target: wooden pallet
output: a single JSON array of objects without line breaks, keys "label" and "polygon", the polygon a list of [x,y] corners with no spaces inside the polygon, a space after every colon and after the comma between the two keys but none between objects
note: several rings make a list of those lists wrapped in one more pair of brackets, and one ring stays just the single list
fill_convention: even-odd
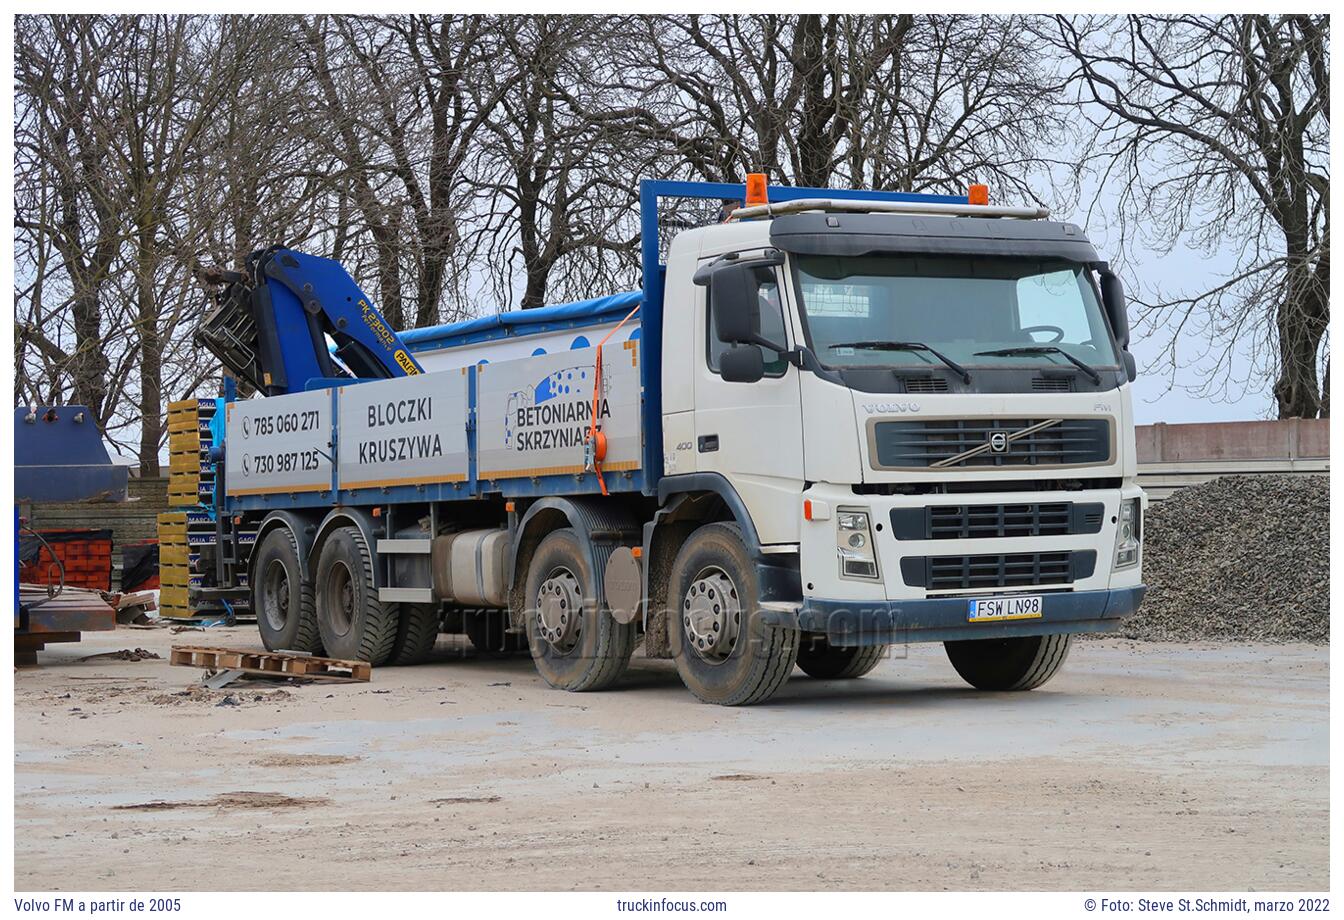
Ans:
[{"label": "wooden pallet", "polygon": [[279,653],[192,646],[173,646],[170,655],[170,664],[218,670],[237,670],[249,673],[277,676],[344,679],[369,682],[372,668],[368,662],[335,659]]}]

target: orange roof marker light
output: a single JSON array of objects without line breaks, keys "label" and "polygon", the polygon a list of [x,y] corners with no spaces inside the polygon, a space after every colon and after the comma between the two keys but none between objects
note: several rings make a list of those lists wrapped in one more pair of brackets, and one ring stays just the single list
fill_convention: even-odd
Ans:
[{"label": "orange roof marker light", "polygon": [[746,180],[745,206],[750,207],[768,204],[766,173],[752,173],[747,175]]},{"label": "orange roof marker light", "polygon": [[969,186],[968,197],[968,203],[974,205],[987,206],[989,203],[989,192],[987,184],[973,184]]}]

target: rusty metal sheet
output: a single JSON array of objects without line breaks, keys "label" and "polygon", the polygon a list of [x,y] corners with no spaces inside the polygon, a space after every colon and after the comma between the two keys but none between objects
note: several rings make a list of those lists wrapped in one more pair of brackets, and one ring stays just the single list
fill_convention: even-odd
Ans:
[{"label": "rusty metal sheet", "polygon": [[23,585],[20,592],[20,605],[26,608],[26,631],[31,634],[100,631],[114,630],[116,626],[116,611],[95,592],[67,587],[55,598],[49,599],[45,586]]}]

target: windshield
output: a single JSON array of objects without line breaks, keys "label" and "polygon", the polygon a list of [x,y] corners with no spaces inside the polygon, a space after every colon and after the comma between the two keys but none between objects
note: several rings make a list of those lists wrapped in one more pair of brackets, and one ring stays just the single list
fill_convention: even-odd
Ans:
[{"label": "windshield", "polygon": [[[956,363],[971,366],[1070,365],[1062,354],[1049,354],[1051,345],[1092,366],[1114,366],[1118,362],[1097,298],[1082,266],[1060,260],[1035,260],[1005,257],[877,256],[856,257],[796,256],[801,299],[812,346],[822,363],[834,367],[903,366],[939,366],[940,359],[926,350],[892,348],[893,343],[917,343],[935,349]],[[1032,347],[1045,353],[986,355],[981,352]]]}]

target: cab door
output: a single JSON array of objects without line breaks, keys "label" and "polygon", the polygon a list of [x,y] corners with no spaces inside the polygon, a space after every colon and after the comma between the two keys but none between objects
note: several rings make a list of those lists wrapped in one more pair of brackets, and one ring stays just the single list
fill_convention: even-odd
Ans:
[{"label": "cab door", "polygon": [[[760,345],[766,376],[753,383],[730,383],[719,374],[719,358],[729,346],[716,338],[712,316],[713,305],[708,286],[698,286],[695,345],[699,353],[694,376],[695,422],[695,449],[699,471],[723,473],[745,502],[763,544],[796,542],[799,516],[798,499],[803,477],[803,440],[799,370],[778,353]],[[793,324],[780,269],[766,265],[754,269],[763,337],[788,349],[794,346]],[[742,252],[744,262],[761,252]]]}]

